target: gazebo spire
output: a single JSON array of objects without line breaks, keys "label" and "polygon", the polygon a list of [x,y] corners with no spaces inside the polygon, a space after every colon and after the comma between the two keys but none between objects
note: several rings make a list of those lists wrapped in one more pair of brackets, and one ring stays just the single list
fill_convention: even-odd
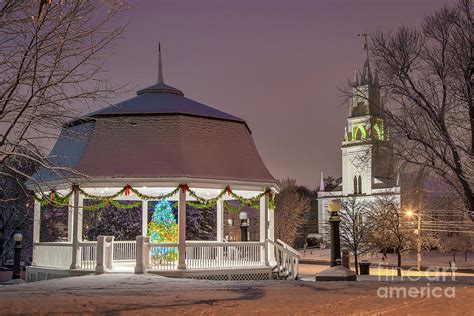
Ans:
[{"label": "gazebo spire", "polygon": [[164,83],[163,72],[161,49],[161,44],[159,41],[159,47],[158,51],[159,55],[158,66],[158,83]]}]

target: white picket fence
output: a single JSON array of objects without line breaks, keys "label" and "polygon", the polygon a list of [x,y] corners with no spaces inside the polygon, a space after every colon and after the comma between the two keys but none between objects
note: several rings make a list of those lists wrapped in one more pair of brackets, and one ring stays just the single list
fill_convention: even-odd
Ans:
[{"label": "white picket fence", "polygon": [[89,241],[85,242],[81,242],[80,241],[79,246],[81,249],[81,269],[88,270],[95,270],[96,265],[97,261],[97,242],[95,241]]},{"label": "white picket fence", "polygon": [[115,241],[114,239],[113,244],[113,261],[135,261],[136,257],[136,241]]},{"label": "white picket fence", "polygon": [[210,269],[223,269],[243,267],[257,267],[262,266],[261,248],[266,244],[263,242],[224,242],[186,241],[186,269],[201,269],[205,270]]},{"label": "white picket fence", "polygon": [[146,256],[147,263],[145,263],[148,269],[153,271],[172,270],[176,270],[178,262],[178,243],[148,243],[148,256]]},{"label": "white picket fence", "polygon": [[43,267],[68,268],[71,266],[72,260],[72,243],[54,242],[38,242],[34,244],[34,249],[33,256],[34,260],[33,265]]},{"label": "white picket fence", "polygon": [[[187,270],[212,270],[260,267],[265,266],[263,254],[266,248],[273,255],[276,262],[275,270],[281,278],[297,279],[300,253],[280,240],[274,241],[269,240],[265,242],[227,242],[205,241],[186,241],[185,261]],[[150,243],[148,236],[143,246],[143,261],[146,270],[155,271],[162,271],[177,270],[179,253],[177,243]],[[69,268],[72,262],[72,255],[73,247],[72,243],[56,242],[57,243],[42,242],[34,244],[34,265],[42,267]],[[114,241],[112,237],[105,256],[99,256],[100,262],[99,266],[107,262],[107,269],[112,270],[114,265],[134,265],[137,261],[137,241]],[[80,269],[95,271],[98,264],[97,241],[84,241],[79,243],[80,251]]]}]

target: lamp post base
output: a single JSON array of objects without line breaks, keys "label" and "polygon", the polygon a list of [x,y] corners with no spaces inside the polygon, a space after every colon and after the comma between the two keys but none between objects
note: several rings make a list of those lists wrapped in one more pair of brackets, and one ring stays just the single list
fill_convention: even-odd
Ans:
[{"label": "lamp post base", "polygon": [[317,274],[316,273],[315,280],[318,281],[355,281],[357,280],[357,276],[355,272],[341,265],[336,265],[338,266],[331,267]]}]

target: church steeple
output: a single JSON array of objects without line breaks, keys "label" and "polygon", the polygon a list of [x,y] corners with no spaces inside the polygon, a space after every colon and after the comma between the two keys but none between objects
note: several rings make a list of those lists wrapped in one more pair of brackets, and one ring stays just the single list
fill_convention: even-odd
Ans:
[{"label": "church steeple", "polygon": [[361,84],[373,84],[372,76],[370,66],[369,52],[368,43],[367,37],[371,35],[367,33],[362,33],[357,35],[359,36],[357,37],[364,37],[364,44],[365,58],[361,75]]}]

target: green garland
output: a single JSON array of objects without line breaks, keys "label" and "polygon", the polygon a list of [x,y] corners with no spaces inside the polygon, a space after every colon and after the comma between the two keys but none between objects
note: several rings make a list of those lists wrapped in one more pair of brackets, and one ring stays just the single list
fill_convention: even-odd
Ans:
[{"label": "green garland", "polygon": [[140,199],[145,200],[158,200],[167,199],[173,196],[177,193],[179,192],[180,186],[177,187],[177,188],[170,192],[169,193],[156,196],[148,195],[143,194],[134,188],[130,187],[131,192],[132,192],[140,198]]},{"label": "green garland", "polygon": [[33,193],[33,198],[40,203],[41,206],[45,206],[51,203],[56,204],[62,206],[66,206],[69,204],[69,200],[73,193],[72,189],[68,194],[64,195],[60,195],[60,194],[54,191],[51,192],[53,196],[54,197],[46,197],[46,195],[44,195],[40,197],[34,192]]},{"label": "green garland", "polygon": [[[200,209],[215,207],[217,203],[226,193],[235,199],[239,201],[239,205],[235,207],[231,206],[229,202],[225,200],[224,205],[226,209],[232,212],[240,211],[243,207],[248,206],[252,208],[259,208],[260,198],[267,194],[269,195],[269,207],[274,209],[274,198],[269,189],[252,198],[245,198],[236,194],[231,191],[230,186],[223,189],[216,197],[208,199],[199,196],[191,189],[186,185],[181,185],[169,193],[154,196],[144,194],[128,185],[110,196],[102,196],[90,194],[77,186],[78,191],[86,198],[98,203],[88,206],[83,206],[84,210],[97,210],[105,207],[110,204],[121,209],[130,209],[140,206],[142,202],[128,203],[124,204],[114,200],[123,194],[127,195],[133,193],[142,200],[158,200],[167,199],[177,194],[180,189],[185,189],[191,197],[195,198],[197,202],[191,201],[186,201],[186,205]],[[33,192],[34,197],[43,207],[51,203],[65,206],[69,204],[69,200],[74,191],[72,189],[67,195],[61,195],[52,190],[53,197],[48,198],[45,196],[39,197]],[[177,207],[177,202],[173,204],[173,208]]]},{"label": "green garland", "polygon": [[203,205],[203,206],[199,208],[205,208],[212,207],[216,205],[218,200],[222,198],[226,192],[230,192],[230,188],[228,187],[227,187],[220,192],[215,198],[206,199],[198,196],[195,191],[194,191],[188,187],[186,187],[187,191],[191,197],[195,198],[197,202],[198,203]]}]

